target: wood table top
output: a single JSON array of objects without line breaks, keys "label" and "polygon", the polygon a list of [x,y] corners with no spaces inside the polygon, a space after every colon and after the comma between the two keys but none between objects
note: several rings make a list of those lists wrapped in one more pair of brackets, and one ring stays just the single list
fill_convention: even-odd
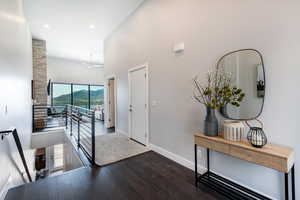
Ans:
[{"label": "wood table top", "polygon": [[241,147],[249,150],[258,152],[282,158],[288,158],[294,151],[294,149],[290,147],[278,145],[270,143],[266,144],[263,148],[258,148],[254,147],[246,140],[238,142],[227,140],[220,136],[213,137],[209,136],[205,136],[203,133],[194,134],[196,135],[194,136],[197,137],[204,138],[209,140],[218,142],[235,146]]},{"label": "wood table top", "polygon": [[200,146],[211,149],[215,151],[224,153],[240,159],[254,163],[280,171],[285,172],[289,172],[294,163],[294,149],[290,147],[269,143],[264,146],[265,147],[259,148],[254,147],[246,140],[237,142],[233,141],[227,140],[220,136],[213,137],[209,136],[205,136],[205,135],[201,133],[194,134],[195,144]]}]

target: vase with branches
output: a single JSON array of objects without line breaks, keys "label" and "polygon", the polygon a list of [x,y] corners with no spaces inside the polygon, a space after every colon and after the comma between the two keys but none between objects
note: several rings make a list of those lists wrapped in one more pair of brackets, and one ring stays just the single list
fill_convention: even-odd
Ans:
[{"label": "vase with branches", "polygon": [[207,112],[205,123],[204,131],[205,135],[210,136],[218,136],[218,121],[215,115],[215,110],[222,108],[226,108],[228,104],[238,107],[245,97],[245,93],[243,93],[242,89],[235,86],[231,86],[232,78],[231,73],[227,73],[223,68],[217,68],[216,70],[208,72],[206,77],[205,82],[202,82],[198,75],[193,79],[194,89],[195,87],[193,96],[196,101],[206,106]]}]

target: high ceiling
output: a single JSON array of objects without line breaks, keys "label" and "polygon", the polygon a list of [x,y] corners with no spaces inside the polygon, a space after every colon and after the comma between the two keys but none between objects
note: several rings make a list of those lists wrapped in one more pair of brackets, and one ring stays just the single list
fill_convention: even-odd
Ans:
[{"label": "high ceiling", "polygon": [[33,38],[42,39],[47,41],[48,56],[60,57],[85,62],[100,63],[104,63],[103,52],[103,40],[134,11],[144,0],[59,0],[24,0],[24,9],[25,15],[29,23]]}]

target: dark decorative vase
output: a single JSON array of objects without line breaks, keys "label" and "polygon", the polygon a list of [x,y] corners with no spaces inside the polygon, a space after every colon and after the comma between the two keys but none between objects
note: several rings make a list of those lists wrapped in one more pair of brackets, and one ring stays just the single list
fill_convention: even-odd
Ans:
[{"label": "dark decorative vase", "polygon": [[227,109],[227,105],[226,105],[220,108],[220,110],[221,114],[226,118],[230,118],[228,115]]},{"label": "dark decorative vase", "polygon": [[251,145],[257,148],[261,148],[265,145],[267,144],[267,138],[262,128],[256,127],[250,127],[250,129],[247,136],[248,141],[252,144]]},{"label": "dark decorative vase", "polygon": [[218,136],[218,121],[215,114],[215,109],[210,109],[212,108],[207,107],[207,114],[205,120],[204,134],[207,136]]}]

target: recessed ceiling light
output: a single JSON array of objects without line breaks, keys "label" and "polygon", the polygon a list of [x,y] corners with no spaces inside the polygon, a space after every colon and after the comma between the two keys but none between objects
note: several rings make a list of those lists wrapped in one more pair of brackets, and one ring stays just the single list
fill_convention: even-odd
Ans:
[{"label": "recessed ceiling light", "polygon": [[95,25],[92,24],[88,27],[91,29],[95,29]]},{"label": "recessed ceiling light", "polygon": [[50,27],[49,24],[44,24],[43,27],[47,29],[51,28]]}]

